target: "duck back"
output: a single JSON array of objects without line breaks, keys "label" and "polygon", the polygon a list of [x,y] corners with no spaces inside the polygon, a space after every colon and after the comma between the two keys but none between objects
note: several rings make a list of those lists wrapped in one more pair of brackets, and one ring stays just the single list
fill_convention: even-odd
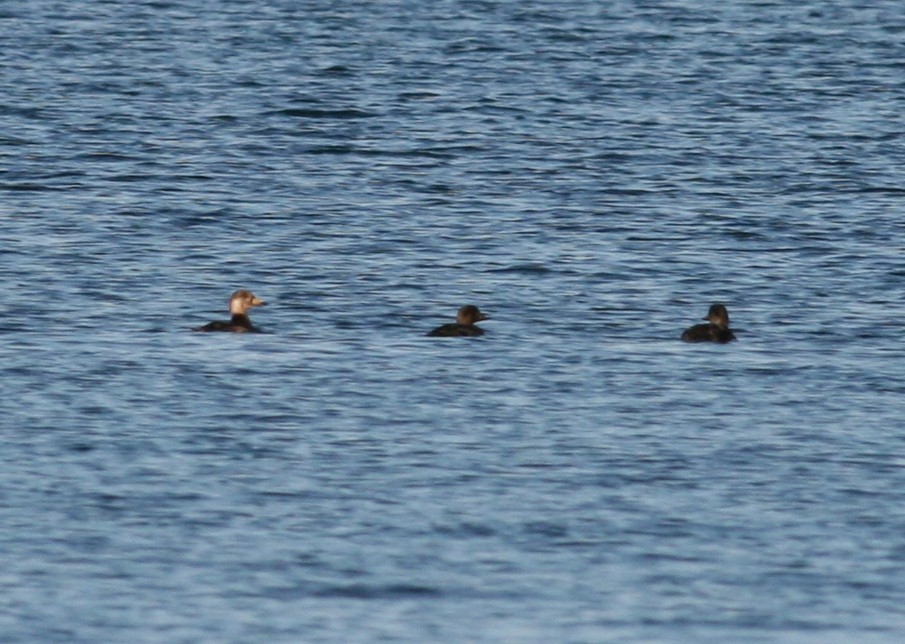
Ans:
[{"label": "duck back", "polygon": [[474,325],[455,323],[449,323],[440,326],[426,334],[431,337],[475,337],[484,335],[484,330]]},{"label": "duck back", "polygon": [[685,330],[681,336],[682,340],[688,342],[704,342],[727,343],[736,339],[731,330],[727,327],[711,323],[705,324],[697,324]]},{"label": "duck back", "polygon": [[240,333],[251,332],[260,332],[252,324],[248,315],[233,315],[231,320],[227,321],[213,321],[200,327],[195,328],[194,331],[203,332],[236,332]]}]

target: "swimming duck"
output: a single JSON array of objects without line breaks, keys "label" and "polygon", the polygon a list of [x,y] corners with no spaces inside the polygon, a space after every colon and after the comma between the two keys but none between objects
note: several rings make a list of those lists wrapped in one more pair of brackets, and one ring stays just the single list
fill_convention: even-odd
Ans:
[{"label": "swimming duck", "polygon": [[231,296],[229,306],[231,317],[230,321],[214,321],[192,330],[203,332],[258,332],[259,330],[253,326],[247,312],[253,307],[267,304],[248,290],[237,290]]},{"label": "swimming duck", "polygon": [[486,315],[481,312],[476,305],[464,305],[458,310],[456,322],[442,325],[429,332],[427,335],[434,337],[451,337],[480,336],[484,334],[484,330],[474,324],[478,321],[489,319]]},{"label": "swimming duck", "polygon": [[729,327],[729,316],[726,307],[722,304],[714,304],[709,307],[708,314],[703,319],[709,322],[705,324],[697,324],[685,330],[681,335],[681,339],[687,342],[707,342],[726,343],[736,339]]}]

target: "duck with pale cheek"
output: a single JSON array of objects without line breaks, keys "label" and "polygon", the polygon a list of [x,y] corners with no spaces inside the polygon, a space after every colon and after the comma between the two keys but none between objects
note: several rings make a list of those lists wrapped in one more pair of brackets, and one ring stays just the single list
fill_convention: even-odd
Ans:
[{"label": "duck with pale cheek", "polygon": [[685,330],[681,336],[682,340],[688,342],[704,342],[727,343],[736,339],[729,327],[729,316],[726,307],[722,304],[713,304],[709,309],[708,314],[703,319],[709,323],[695,325]]},{"label": "duck with pale cheek", "polygon": [[476,305],[465,305],[460,308],[457,314],[456,322],[442,325],[429,332],[427,335],[433,337],[471,337],[480,336],[486,333],[480,327],[476,326],[476,322],[490,318],[481,312]]},{"label": "duck with pale cheek", "polygon": [[229,306],[231,317],[230,321],[214,321],[192,330],[202,332],[258,332],[259,330],[253,326],[247,312],[254,307],[267,304],[248,290],[237,290],[231,296]]}]

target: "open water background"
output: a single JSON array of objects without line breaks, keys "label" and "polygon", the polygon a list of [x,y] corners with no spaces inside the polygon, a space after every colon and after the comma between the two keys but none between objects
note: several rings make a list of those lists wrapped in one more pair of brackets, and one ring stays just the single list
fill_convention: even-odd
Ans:
[{"label": "open water background", "polygon": [[[905,5],[898,0],[856,1],[539,0],[491,1],[7,0],[0,5],[0,426],[0,638],[5,642],[391,641],[626,642],[671,641],[894,642],[905,638],[905,223]],[[190,328],[226,315],[226,298],[242,286],[271,302],[252,316],[266,335],[193,334]],[[676,338],[716,300],[728,304],[739,341],[729,346],[684,345]],[[444,340],[423,337],[469,301],[491,314],[484,338]]]}]

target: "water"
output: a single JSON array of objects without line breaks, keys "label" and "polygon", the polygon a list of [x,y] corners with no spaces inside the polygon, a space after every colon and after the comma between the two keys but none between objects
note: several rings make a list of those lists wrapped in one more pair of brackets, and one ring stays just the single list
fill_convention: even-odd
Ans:
[{"label": "water", "polygon": [[[899,641],[905,633],[905,365],[902,359],[903,137],[905,10],[899,2],[560,2],[152,2],[8,2],[0,6],[0,273],[5,292],[0,349],[0,553],[0,639],[7,642],[196,641],[768,641],[803,642]],[[190,328],[224,316],[228,294],[244,286],[271,302],[252,314],[261,335],[192,334]],[[739,342],[729,346],[689,346],[676,339],[716,301],[727,302]],[[458,341],[423,337],[468,301],[490,313],[484,338]]]}]

